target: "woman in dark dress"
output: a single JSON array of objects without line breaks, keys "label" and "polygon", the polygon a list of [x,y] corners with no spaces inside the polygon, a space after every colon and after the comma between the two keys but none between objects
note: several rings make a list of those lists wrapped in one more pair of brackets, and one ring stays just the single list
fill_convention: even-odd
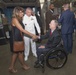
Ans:
[{"label": "woman in dark dress", "polygon": [[29,36],[33,39],[35,39],[33,40],[37,39],[37,36],[32,34],[27,31],[23,29],[22,19],[24,14],[24,9],[21,7],[15,7],[13,11],[12,20],[12,31],[10,35],[10,47],[12,54],[11,63],[9,69],[10,72],[15,73],[18,71],[14,69],[14,67],[17,57],[19,58],[21,65],[22,63],[22,68],[26,70],[30,69],[29,68],[29,66],[27,66],[24,62],[24,55],[23,51],[19,52],[18,50],[18,52],[14,52],[13,47],[13,42],[16,41],[23,41],[23,39],[21,33],[21,32],[28,35]]}]

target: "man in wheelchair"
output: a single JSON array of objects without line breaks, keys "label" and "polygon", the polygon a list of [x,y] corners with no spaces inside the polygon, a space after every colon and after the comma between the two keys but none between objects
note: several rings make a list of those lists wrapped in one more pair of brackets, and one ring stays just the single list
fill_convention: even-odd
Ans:
[{"label": "man in wheelchair", "polygon": [[[53,48],[54,48],[60,43],[61,39],[60,33],[57,28],[58,27],[58,23],[57,20],[52,20],[49,25],[49,29],[50,28],[48,32],[44,35],[39,36],[38,38],[42,40],[44,39],[48,39],[47,43],[44,45],[39,46],[37,49],[37,61],[35,63],[34,67],[36,68],[40,67],[40,63],[39,65],[40,61],[42,64],[44,57],[43,55],[47,54],[45,53],[47,52]],[[41,54],[42,56],[40,59]]]}]

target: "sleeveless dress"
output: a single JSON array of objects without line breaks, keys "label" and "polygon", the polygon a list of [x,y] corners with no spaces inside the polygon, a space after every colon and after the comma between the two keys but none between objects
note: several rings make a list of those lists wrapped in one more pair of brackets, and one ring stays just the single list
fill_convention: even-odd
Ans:
[{"label": "sleeveless dress", "polygon": [[[23,41],[23,36],[22,38],[23,34],[23,32],[21,36],[21,32],[17,27],[13,26],[12,25],[12,29],[10,33],[10,48],[11,52],[14,52],[13,47],[13,42],[16,41]],[[24,29],[24,26],[22,22],[20,22],[21,25]],[[19,52],[19,51],[18,50],[18,52]]]}]

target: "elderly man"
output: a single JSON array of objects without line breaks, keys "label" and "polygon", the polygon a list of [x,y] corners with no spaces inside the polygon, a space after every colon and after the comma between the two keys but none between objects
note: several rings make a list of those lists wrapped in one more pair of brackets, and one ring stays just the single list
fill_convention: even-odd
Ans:
[{"label": "elderly man", "polygon": [[45,53],[55,47],[60,43],[61,39],[59,31],[57,30],[58,22],[56,20],[52,20],[49,25],[50,30],[44,35],[42,35],[38,38],[42,40],[44,39],[48,39],[47,43],[44,45],[39,46],[37,50],[37,57],[38,55],[37,60],[35,63],[34,67],[37,68],[39,67],[39,61],[42,61],[43,59],[44,58],[40,59],[39,56],[42,54],[47,54]]},{"label": "elderly man", "polygon": [[[39,35],[40,35],[41,31],[40,32],[40,28],[35,16],[32,16],[32,9],[31,8],[27,8],[25,13],[26,13],[23,18],[23,22],[25,29],[26,30],[33,34],[36,34],[35,30],[35,26],[37,30]],[[33,55],[36,57],[37,57],[36,50],[36,45],[35,41],[34,41],[30,38],[29,38],[26,36],[28,35],[24,36],[25,48],[25,53],[24,51],[25,58],[25,62],[28,58],[30,49],[30,44],[31,42],[31,47]]]},{"label": "elderly man", "polygon": [[62,26],[61,25],[61,30],[62,38],[65,50],[66,50],[67,54],[72,53],[73,41],[73,36],[72,38],[73,30],[74,32],[73,26],[75,22],[75,16],[73,12],[71,10],[70,12],[69,5],[70,4],[64,4],[63,7],[64,10],[60,17],[59,22],[60,22]]}]

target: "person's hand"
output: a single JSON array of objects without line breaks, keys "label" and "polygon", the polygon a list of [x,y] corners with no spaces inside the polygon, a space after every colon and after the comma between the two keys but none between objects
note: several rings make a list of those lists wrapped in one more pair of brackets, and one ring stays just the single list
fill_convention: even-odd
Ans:
[{"label": "person's hand", "polygon": [[39,40],[40,38],[40,36],[36,36],[38,37]]},{"label": "person's hand", "polygon": [[42,45],[38,48],[44,48],[46,47]]},{"label": "person's hand", "polygon": [[59,20],[61,15],[61,13],[58,17]]},{"label": "person's hand", "polygon": [[39,32],[38,36],[42,35],[40,34]]},{"label": "person's hand", "polygon": [[32,37],[33,40],[37,40],[38,38],[38,36],[34,35]]}]

